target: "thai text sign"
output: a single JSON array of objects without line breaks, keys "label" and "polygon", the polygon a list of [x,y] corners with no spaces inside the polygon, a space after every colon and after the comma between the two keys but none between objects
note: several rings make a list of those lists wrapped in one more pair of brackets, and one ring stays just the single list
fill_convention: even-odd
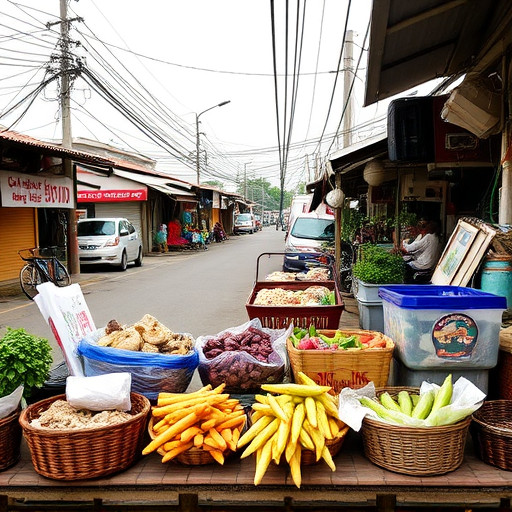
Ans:
[{"label": "thai text sign", "polygon": [[147,200],[147,188],[142,189],[111,190],[82,190],[77,192],[77,202],[109,202],[132,201],[143,201]]},{"label": "thai text sign", "polygon": [[70,178],[61,176],[41,176],[10,172],[0,171],[0,187],[2,206],[7,207],[37,207],[74,208],[73,187],[73,183]]}]

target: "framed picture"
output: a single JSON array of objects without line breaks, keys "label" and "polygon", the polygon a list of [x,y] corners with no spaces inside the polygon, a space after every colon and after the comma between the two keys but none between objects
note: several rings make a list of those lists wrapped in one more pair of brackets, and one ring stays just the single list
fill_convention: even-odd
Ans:
[{"label": "framed picture", "polygon": [[479,228],[472,225],[460,219],[446,246],[437,265],[431,280],[432,284],[441,285],[450,285],[454,284],[455,277],[479,232]]}]

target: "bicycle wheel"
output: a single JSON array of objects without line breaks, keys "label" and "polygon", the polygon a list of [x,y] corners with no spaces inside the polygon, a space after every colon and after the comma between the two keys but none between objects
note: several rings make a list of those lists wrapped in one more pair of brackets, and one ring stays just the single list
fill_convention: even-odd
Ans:
[{"label": "bicycle wheel", "polygon": [[71,284],[71,278],[65,266],[59,261],[55,259],[55,284],[60,287],[67,286]]},{"label": "bicycle wheel", "polygon": [[36,296],[38,292],[36,286],[42,283],[41,275],[35,265],[31,263],[28,263],[21,269],[20,274],[20,285],[25,295],[31,300]]}]

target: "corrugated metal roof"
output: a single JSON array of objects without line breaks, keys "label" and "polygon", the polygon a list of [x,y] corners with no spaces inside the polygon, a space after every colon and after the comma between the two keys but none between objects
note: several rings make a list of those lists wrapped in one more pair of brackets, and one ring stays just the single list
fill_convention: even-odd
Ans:
[{"label": "corrugated metal roof", "polygon": [[5,130],[0,132],[0,143],[5,141],[16,145],[25,146],[42,151],[47,154],[53,156],[63,157],[78,161],[97,164],[98,165],[112,165],[112,161],[92,154],[63,148],[57,145],[42,141],[29,136],[13,131]]},{"label": "corrugated metal roof", "polygon": [[436,78],[456,75],[491,64],[500,57],[497,42],[504,38],[506,44],[510,44],[512,20],[512,3],[508,0],[374,0],[371,18],[371,28],[365,100],[366,106]]}]

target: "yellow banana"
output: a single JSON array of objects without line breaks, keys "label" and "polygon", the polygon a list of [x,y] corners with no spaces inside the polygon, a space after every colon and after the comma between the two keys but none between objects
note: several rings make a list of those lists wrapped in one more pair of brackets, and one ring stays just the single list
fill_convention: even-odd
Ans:
[{"label": "yellow banana", "polygon": [[332,389],[330,386],[309,385],[293,384],[263,384],[261,387],[263,390],[271,393],[282,394],[286,394],[305,397],[310,396],[317,396],[328,391]]},{"label": "yellow banana", "polygon": [[293,481],[299,489],[301,485],[301,470],[300,466],[301,458],[301,448],[299,444],[297,444],[295,451],[289,461],[291,475]]},{"label": "yellow banana", "polygon": [[312,397],[306,397],[304,401],[306,411],[306,415],[310,424],[315,428],[319,425],[317,425],[316,412],[316,406],[315,399]]},{"label": "yellow banana", "polygon": [[306,449],[311,451],[315,451],[315,446],[310,436],[306,431],[304,428],[301,428],[299,436],[300,444]]},{"label": "yellow banana", "polygon": [[316,400],[317,421],[318,427],[321,432],[326,439],[332,439],[332,436],[326,412],[324,405],[320,402]]},{"label": "yellow banana", "polygon": [[261,481],[266,471],[271,460],[272,442],[267,442],[261,449],[257,462],[256,467],[254,479],[254,485],[257,486]]},{"label": "yellow banana", "polygon": [[310,436],[313,442],[316,460],[317,462],[320,458],[325,444],[325,438],[322,434],[318,429],[312,427],[312,426],[307,419],[304,422],[303,427]]},{"label": "yellow banana", "polygon": [[296,405],[292,419],[291,432],[291,439],[293,443],[296,443],[299,438],[300,430],[302,429],[302,425],[305,417],[305,407],[303,403]]},{"label": "yellow banana", "polygon": [[286,447],[287,442],[289,438],[290,431],[291,425],[291,419],[285,422],[281,421],[278,428],[275,438],[275,443],[272,454],[272,458],[276,464],[279,464],[282,455]]},{"label": "yellow banana", "polygon": [[240,458],[244,458],[253,453],[259,448],[267,441],[269,440],[272,435],[276,432],[279,425],[279,419],[275,418],[261,431],[260,431],[241,455]]},{"label": "yellow banana", "polygon": [[237,444],[237,448],[239,448],[250,442],[252,440],[266,427],[275,419],[271,416],[263,416],[256,421],[252,425],[239,439]]},{"label": "yellow banana", "polygon": [[322,457],[327,464],[333,472],[336,471],[336,467],[333,460],[330,452],[327,446],[324,446],[322,453]]},{"label": "yellow banana", "polygon": [[275,397],[270,394],[267,394],[267,397],[268,403],[276,417],[277,417],[282,421],[287,421],[287,418],[288,419],[283,410],[278,402]]}]

